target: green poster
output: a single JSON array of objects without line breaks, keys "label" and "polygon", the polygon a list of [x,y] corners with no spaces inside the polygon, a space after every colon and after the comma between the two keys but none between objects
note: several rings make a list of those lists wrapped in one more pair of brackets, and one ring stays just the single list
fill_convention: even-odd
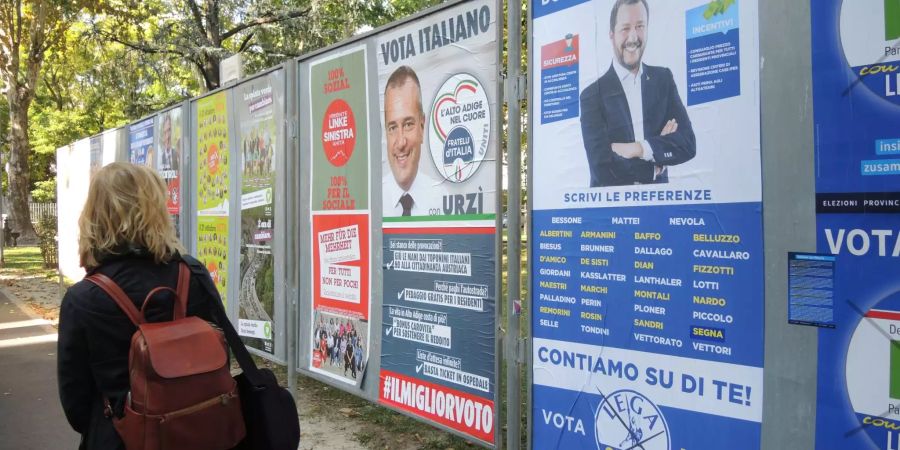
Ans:
[{"label": "green poster", "polygon": [[240,274],[238,293],[238,332],[246,345],[269,353],[274,354],[275,280],[275,260],[272,249],[275,236],[275,214],[274,191],[276,187],[276,162],[277,151],[283,144],[283,138],[279,124],[283,119],[284,101],[283,86],[283,71],[279,70],[269,75],[246,82],[237,87],[233,109],[236,118],[237,150],[235,162],[240,168],[241,201],[240,222]]},{"label": "green poster", "polygon": [[214,216],[199,216],[198,221],[198,233],[197,256],[198,260],[204,263],[222,298],[223,302],[227,305],[228,240],[228,217]]},{"label": "green poster", "polygon": [[197,100],[197,149],[197,203],[198,207],[197,242],[197,257],[208,269],[217,287],[224,302],[226,302],[228,266],[228,230],[229,142],[227,97],[225,91]]},{"label": "green poster", "polygon": [[311,106],[311,135],[313,154],[311,198],[313,211],[336,210],[369,210],[369,193],[368,98],[366,72],[366,47],[357,47],[311,64],[309,77]]},{"label": "green poster", "polygon": [[227,99],[225,91],[197,100],[197,161],[198,209],[202,215],[228,215],[228,200],[229,172],[228,168],[229,148],[229,136],[227,113]]}]

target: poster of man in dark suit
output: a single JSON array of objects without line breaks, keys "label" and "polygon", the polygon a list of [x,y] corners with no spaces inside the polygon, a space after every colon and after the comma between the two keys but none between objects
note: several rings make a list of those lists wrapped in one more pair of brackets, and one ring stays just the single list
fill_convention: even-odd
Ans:
[{"label": "poster of man in dark suit", "polygon": [[668,183],[668,167],[689,161],[696,155],[696,141],[686,109],[679,95],[672,73],[668,68],[648,65],[641,61],[647,44],[649,21],[649,7],[646,0],[616,0],[610,14],[609,38],[613,48],[614,58],[607,72],[583,90],[580,96],[582,134],[590,171],[590,187],[661,183]]}]

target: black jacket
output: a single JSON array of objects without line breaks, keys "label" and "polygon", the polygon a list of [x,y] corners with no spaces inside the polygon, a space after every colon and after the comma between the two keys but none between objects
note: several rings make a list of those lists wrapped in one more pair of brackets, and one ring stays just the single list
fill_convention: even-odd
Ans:
[{"label": "black jacket", "polygon": [[[654,163],[638,158],[624,159],[611,150],[611,143],[629,143],[635,141],[634,127],[626,95],[615,69],[611,66],[604,75],[584,89],[580,96],[582,134],[591,176],[591,187],[657,183],[668,183],[668,174],[664,172],[654,179],[655,166],[669,166],[684,163],[696,155],[696,142],[689,117],[679,95],[671,71],[667,68],[644,65],[641,81],[642,93],[643,125],[644,138],[652,147]],[[664,136],[659,134],[671,118],[678,122],[678,131]]]},{"label": "black jacket", "polygon": [[[60,399],[66,416],[72,427],[82,435],[81,449],[124,449],[124,445],[112,425],[112,421],[104,416],[104,398],[108,398],[115,411],[120,411],[129,390],[128,359],[131,338],[136,328],[110,297],[92,282],[82,280],[68,289],[61,305],[58,335],[58,378]],[[88,275],[99,272],[113,279],[135,303],[139,310],[147,293],[158,286],[176,287],[179,258],[166,264],[155,264],[152,257],[138,251],[105,259],[97,269],[90,271]],[[202,267],[192,272],[187,313],[218,324],[226,317],[222,304],[203,287],[199,277],[209,277]],[[166,290],[154,297],[147,310],[147,319],[152,322],[171,319],[174,295]]]}]

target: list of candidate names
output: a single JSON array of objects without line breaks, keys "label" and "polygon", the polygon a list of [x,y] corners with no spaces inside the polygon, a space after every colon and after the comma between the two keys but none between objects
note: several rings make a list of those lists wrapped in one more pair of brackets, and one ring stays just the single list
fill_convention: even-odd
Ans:
[{"label": "list of candidate names", "polygon": [[748,204],[732,204],[706,208],[665,207],[535,211],[535,229],[533,233],[535,337],[577,342],[739,364],[762,365],[762,352],[755,331],[761,328],[761,305],[755,303],[762,278],[760,228],[746,221]]}]

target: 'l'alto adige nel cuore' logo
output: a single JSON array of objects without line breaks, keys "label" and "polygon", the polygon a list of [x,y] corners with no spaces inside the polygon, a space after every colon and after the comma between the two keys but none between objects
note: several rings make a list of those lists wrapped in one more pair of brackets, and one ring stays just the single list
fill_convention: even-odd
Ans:
[{"label": "'l'alto adige nel cuore' logo", "polygon": [[477,170],[486,155],[490,141],[491,129],[490,105],[482,83],[468,73],[459,73],[446,80],[437,91],[431,110],[429,122],[429,146],[435,167],[444,179],[459,184],[470,178]]}]

